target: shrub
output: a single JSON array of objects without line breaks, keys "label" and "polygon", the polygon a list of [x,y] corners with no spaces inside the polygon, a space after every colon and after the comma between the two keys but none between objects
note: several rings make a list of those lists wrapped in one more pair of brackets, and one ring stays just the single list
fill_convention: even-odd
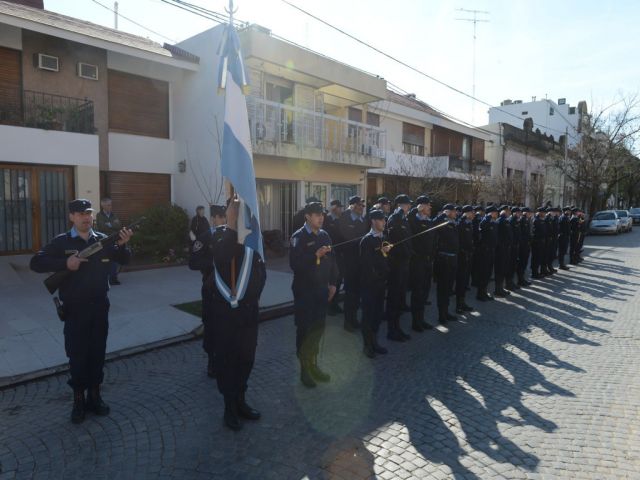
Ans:
[{"label": "shrub", "polygon": [[146,210],[142,215],[146,219],[131,240],[131,247],[137,256],[150,257],[157,261],[172,262],[179,262],[184,261],[189,243],[188,233],[189,219],[187,212],[182,208],[176,205],[157,205]]}]

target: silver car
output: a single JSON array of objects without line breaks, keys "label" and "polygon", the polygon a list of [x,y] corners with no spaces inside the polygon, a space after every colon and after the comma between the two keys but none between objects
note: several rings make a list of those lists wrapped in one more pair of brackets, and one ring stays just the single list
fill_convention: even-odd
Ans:
[{"label": "silver car", "polygon": [[620,220],[621,226],[621,232],[628,232],[632,231],[633,220],[632,218],[627,210],[616,210],[617,215]]},{"label": "silver car", "polygon": [[621,229],[621,223],[615,210],[608,210],[606,211],[595,212],[590,224],[589,232],[593,234],[601,233],[616,234],[620,233]]},{"label": "silver car", "polygon": [[639,207],[636,207],[629,209],[629,213],[632,218],[634,224],[640,224],[640,209]]}]

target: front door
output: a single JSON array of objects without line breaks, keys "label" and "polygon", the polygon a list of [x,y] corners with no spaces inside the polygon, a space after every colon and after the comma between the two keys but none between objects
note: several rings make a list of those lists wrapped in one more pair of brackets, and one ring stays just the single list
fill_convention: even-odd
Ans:
[{"label": "front door", "polygon": [[13,254],[33,252],[54,237],[68,228],[67,204],[73,198],[73,167],[62,167],[38,166],[0,163],[0,254]]}]

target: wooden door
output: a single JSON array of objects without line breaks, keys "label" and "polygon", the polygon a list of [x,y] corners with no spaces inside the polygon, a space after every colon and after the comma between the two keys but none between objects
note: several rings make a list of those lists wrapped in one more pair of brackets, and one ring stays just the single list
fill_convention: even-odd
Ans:
[{"label": "wooden door", "polygon": [[22,83],[21,52],[19,51],[0,47],[0,124],[20,125],[22,122]]}]

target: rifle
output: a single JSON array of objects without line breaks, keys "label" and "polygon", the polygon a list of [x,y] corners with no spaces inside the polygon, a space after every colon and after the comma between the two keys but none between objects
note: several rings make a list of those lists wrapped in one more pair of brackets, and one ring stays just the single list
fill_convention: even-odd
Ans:
[{"label": "rifle", "polygon": [[[77,255],[80,258],[89,258],[104,248],[118,242],[120,230],[80,251]],[[50,294],[54,294],[58,289],[64,280],[74,272],[67,270],[63,270],[55,273],[46,278],[43,282]],[[144,221],[146,217],[141,217],[126,228],[132,230]]]}]

